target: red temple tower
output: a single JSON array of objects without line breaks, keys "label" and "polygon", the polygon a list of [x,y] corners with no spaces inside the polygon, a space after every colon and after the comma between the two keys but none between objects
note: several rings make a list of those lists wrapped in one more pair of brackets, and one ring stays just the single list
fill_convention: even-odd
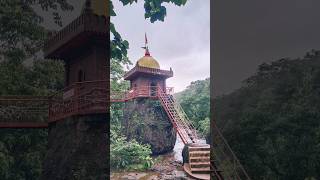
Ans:
[{"label": "red temple tower", "polygon": [[134,68],[133,68],[124,75],[124,79],[130,81],[130,90],[125,95],[123,101],[125,102],[123,110],[124,114],[123,120],[121,122],[123,129],[123,134],[129,139],[134,139],[141,143],[150,145],[153,154],[161,154],[169,152],[173,149],[176,141],[176,132],[173,125],[170,121],[169,117],[161,105],[159,99],[159,95],[165,92],[169,95],[169,90],[172,91],[172,88],[166,87],[166,79],[172,77],[173,73],[172,69],[168,70],[161,70],[158,62],[151,56],[146,41],[145,51],[145,55],[137,61]]},{"label": "red temple tower", "polygon": [[151,56],[147,45],[147,41],[146,40],[146,45],[144,48],[146,49],[145,54],[143,57],[138,60],[134,68],[132,69],[124,75],[124,79],[130,81],[130,90],[129,96],[134,97],[157,97],[157,89],[160,88],[164,91],[168,90],[167,89],[166,84],[166,79],[172,77],[173,73],[172,69],[168,70],[161,70],[160,67],[159,63]]}]

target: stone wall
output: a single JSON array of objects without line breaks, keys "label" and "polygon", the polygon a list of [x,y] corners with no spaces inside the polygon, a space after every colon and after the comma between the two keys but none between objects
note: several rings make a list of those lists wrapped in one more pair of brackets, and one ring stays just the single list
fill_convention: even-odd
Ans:
[{"label": "stone wall", "polygon": [[44,162],[43,171],[41,179],[44,180],[72,180],[85,179],[106,180],[109,174],[109,146],[108,141],[109,127],[108,114],[95,114],[97,115],[75,116],[50,124],[49,129],[48,151]]},{"label": "stone wall", "polygon": [[145,98],[139,98],[125,103],[124,108],[124,118],[122,122],[123,134],[129,139],[136,139],[139,143],[150,144],[153,154],[162,154],[171,151],[174,147],[176,140],[176,132],[173,127],[165,111],[158,100],[154,100]]}]

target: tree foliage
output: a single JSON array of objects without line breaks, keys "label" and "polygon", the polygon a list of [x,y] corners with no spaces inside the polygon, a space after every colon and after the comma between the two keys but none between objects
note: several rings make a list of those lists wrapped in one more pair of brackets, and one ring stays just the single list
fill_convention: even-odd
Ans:
[{"label": "tree foliage", "polygon": [[[42,19],[33,9],[32,6],[37,4],[41,6],[44,10],[48,10],[54,8],[59,5],[64,6],[66,1],[61,1],[41,0],[37,1],[33,0],[26,1],[16,0],[5,0],[0,2],[0,91],[0,95],[48,95],[57,90],[62,88],[63,76],[63,66],[60,62],[46,61],[42,59],[38,59],[34,54],[41,49],[46,36],[46,30],[40,26]],[[43,160],[46,152],[47,142],[47,130],[7,129],[0,129],[0,175],[2,180],[27,179],[38,179],[41,173]]]},{"label": "tree foliage", "polygon": [[25,58],[33,55],[42,48],[46,34],[46,30],[40,25],[43,21],[43,18],[34,11],[33,6],[38,5],[45,11],[53,10],[53,18],[55,22],[61,25],[61,19],[56,11],[60,9],[67,11],[68,10],[72,10],[72,6],[64,0],[4,0],[0,2],[0,60],[5,58],[6,55],[10,56],[13,54],[19,54],[24,60]]},{"label": "tree foliage", "polygon": [[191,83],[185,90],[179,93],[175,94],[175,96],[185,112],[189,118],[198,130],[199,132],[208,137],[210,132],[209,133],[210,125],[210,79],[208,78],[204,80],[199,80],[192,82]]},{"label": "tree foliage", "polygon": [[150,155],[152,154],[150,145],[146,145],[140,144],[137,141],[133,140],[127,141],[126,138],[120,135],[114,131],[112,129],[111,134],[110,161],[111,167],[112,169],[141,170],[147,169],[151,167],[153,163],[153,160]]}]

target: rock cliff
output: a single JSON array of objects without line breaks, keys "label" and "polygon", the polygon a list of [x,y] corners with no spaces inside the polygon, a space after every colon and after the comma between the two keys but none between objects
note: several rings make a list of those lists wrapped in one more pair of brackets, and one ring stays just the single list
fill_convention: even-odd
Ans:
[{"label": "rock cliff", "polygon": [[173,127],[165,111],[158,100],[154,100],[145,98],[140,98],[125,103],[124,109],[124,118],[122,122],[123,132],[128,139],[136,139],[139,143],[150,144],[153,154],[162,154],[171,151],[174,147],[176,140],[176,132]]},{"label": "rock cliff", "polygon": [[109,164],[109,151],[108,138],[109,124],[108,119],[109,115],[105,114],[95,114],[97,115],[76,116],[67,118],[63,120],[50,124],[49,130],[48,151],[44,162],[43,171],[41,179],[46,180],[61,180],[66,179],[70,180],[89,179],[104,180],[108,178],[109,170],[108,168]]}]

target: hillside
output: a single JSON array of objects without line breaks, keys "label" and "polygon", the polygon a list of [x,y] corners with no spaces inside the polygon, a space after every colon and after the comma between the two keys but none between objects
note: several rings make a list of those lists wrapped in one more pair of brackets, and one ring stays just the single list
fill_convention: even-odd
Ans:
[{"label": "hillside", "polygon": [[302,58],[293,59],[287,58],[275,61],[270,64],[261,64],[255,74],[243,82],[242,87],[230,94],[219,97],[215,99],[214,110],[214,115],[218,125],[234,151],[253,179],[275,179],[284,180],[289,179],[293,180],[320,179],[320,112],[320,51],[310,51]]},{"label": "hillside", "polygon": [[179,102],[189,118],[193,123],[198,130],[204,135],[207,136],[209,135],[210,119],[210,79],[208,78],[204,80],[200,80],[192,82],[191,83],[184,91],[174,94],[174,95],[178,102]]}]

